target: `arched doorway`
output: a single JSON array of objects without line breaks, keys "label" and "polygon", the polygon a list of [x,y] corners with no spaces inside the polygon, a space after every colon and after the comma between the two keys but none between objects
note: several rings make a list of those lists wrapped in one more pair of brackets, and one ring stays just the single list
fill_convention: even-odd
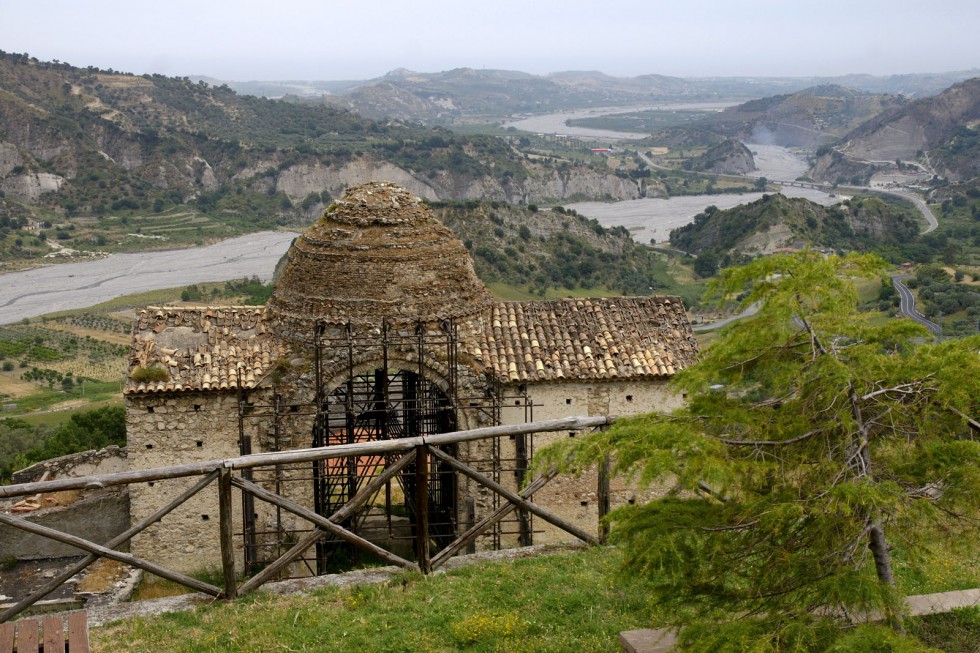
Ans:
[{"label": "arched doorway", "polygon": [[[438,434],[456,430],[458,421],[454,403],[438,384],[416,371],[378,368],[370,372],[350,376],[319,403],[313,429],[313,447],[319,447]],[[383,538],[394,539],[415,537],[415,472],[414,463],[382,490],[384,497],[370,502],[370,507],[344,526],[369,539]],[[316,462],[313,469],[314,508],[319,515],[330,516],[352,498],[393,459],[382,456],[364,455]],[[457,490],[455,474],[436,460],[430,463],[428,507],[431,539],[436,549],[442,548],[455,537],[457,529]],[[356,552],[339,542],[324,539],[318,543],[316,552],[317,574],[323,574],[349,563],[357,564]],[[406,521],[410,532],[398,534],[398,524]]]}]

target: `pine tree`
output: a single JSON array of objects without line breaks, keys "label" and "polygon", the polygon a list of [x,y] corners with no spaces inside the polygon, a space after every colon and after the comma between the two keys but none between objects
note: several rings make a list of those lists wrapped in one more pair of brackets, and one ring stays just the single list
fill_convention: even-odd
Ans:
[{"label": "pine tree", "polygon": [[980,501],[980,449],[974,420],[980,400],[980,337],[932,344],[922,342],[927,334],[908,319],[878,324],[858,310],[853,276],[880,277],[885,265],[873,257],[826,257],[810,252],[763,258],[741,268],[724,270],[713,289],[721,298],[744,294],[744,304],[761,303],[759,313],[728,328],[706,352],[702,361],[674,378],[676,388],[691,398],[684,410],[619,421],[612,429],[548,452],[547,459],[580,469],[611,456],[615,471],[671,487],[665,498],[613,512],[613,537],[624,549],[629,569],[657,579],[661,598],[679,623],[699,624],[687,630],[687,643],[704,650],[818,650],[827,647],[858,614],[883,614],[902,640],[901,596],[896,590],[892,540],[900,540],[904,551],[923,551],[935,533],[976,539]]}]

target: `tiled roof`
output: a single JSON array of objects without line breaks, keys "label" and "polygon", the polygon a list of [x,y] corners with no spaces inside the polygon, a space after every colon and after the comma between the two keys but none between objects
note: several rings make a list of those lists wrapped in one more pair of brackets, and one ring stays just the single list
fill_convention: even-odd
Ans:
[{"label": "tiled roof", "polygon": [[[476,364],[505,382],[623,380],[667,377],[697,361],[699,351],[680,298],[658,296],[604,299],[575,299],[494,303],[485,313],[482,337],[461,345]],[[269,330],[268,318],[261,307],[169,308],[152,307],[141,310],[134,325],[130,361],[130,376],[124,391],[128,395],[162,392],[235,389],[256,387],[286,350],[286,345]],[[159,367],[167,371],[166,380],[138,382],[130,378],[139,367]]]},{"label": "tiled roof", "polygon": [[499,302],[492,307],[481,344],[468,352],[490,372],[507,382],[562,380],[637,379],[669,376],[695,362],[698,356],[698,348],[680,298],[657,296],[607,299],[571,299],[519,302]]},{"label": "tiled roof", "polygon": [[[240,385],[245,388],[255,387],[272,368],[278,358],[285,353],[284,345],[269,332],[261,307],[204,307],[194,308],[148,307],[140,311],[134,324],[127,383],[123,393],[128,395],[157,392],[236,389]],[[137,382],[131,376],[140,367],[165,369],[166,380]]]}]

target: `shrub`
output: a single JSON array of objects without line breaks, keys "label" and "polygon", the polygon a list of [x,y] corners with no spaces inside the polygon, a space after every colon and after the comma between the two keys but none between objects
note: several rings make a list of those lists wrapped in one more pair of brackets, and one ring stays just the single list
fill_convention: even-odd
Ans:
[{"label": "shrub", "polygon": [[139,383],[168,381],[170,377],[169,373],[165,368],[155,365],[150,367],[142,366],[135,368],[130,376],[133,381]]}]

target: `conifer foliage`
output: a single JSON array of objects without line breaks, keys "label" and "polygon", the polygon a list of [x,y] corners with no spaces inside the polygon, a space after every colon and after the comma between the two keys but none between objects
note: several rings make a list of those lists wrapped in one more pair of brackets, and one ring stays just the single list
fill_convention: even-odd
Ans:
[{"label": "conifer foliage", "polygon": [[907,552],[927,552],[930,537],[976,537],[980,504],[980,442],[975,429],[980,399],[980,337],[931,344],[922,330],[907,319],[876,325],[858,311],[853,276],[881,276],[883,262],[870,256],[827,257],[807,252],[759,259],[747,266],[723,271],[713,290],[722,298],[744,293],[744,303],[761,303],[759,313],[728,328],[697,364],[675,377],[676,389],[688,393],[688,406],[671,414],[652,414],[619,422],[607,431],[549,452],[549,459],[580,469],[611,456],[616,471],[670,487],[665,498],[615,511],[611,516],[614,539],[626,550],[631,570],[655,577],[662,597],[679,623],[694,624],[684,635],[689,645],[702,650],[818,650],[829,648],[857,614],[883,613],[902,641],[901,597],[895,587],[894,543]]}]

